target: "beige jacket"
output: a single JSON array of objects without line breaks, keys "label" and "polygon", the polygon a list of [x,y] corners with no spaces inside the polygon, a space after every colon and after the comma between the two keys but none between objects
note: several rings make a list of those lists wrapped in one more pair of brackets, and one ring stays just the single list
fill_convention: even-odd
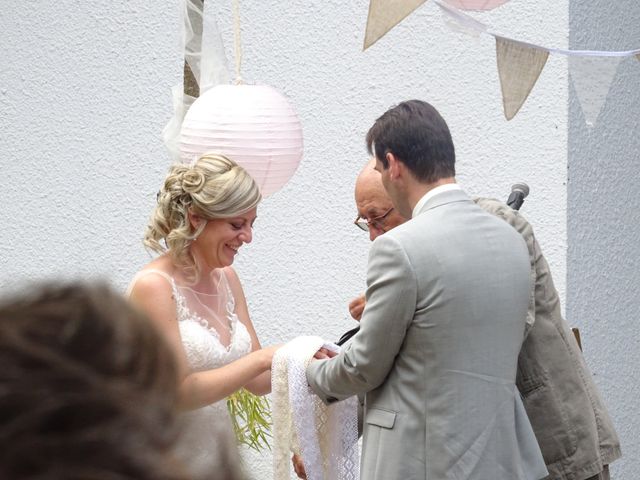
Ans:
[{"label": "beige jacket", "polygon": [[497,200],[480,198],[473,200],[485,210],[503,219],[521,233],[527,244],[535,283],[528,314],[530,322],[535,320],[524,341],[518,360],[517,387],[520,391],[549,472],[548,480],[583,480],[599,473],[605,465],[609,464],[621,456],[620,444],[613,425],[571,330],[561,315],[560,302],[546,261],[535,238],[531,225],[517,212]]}]

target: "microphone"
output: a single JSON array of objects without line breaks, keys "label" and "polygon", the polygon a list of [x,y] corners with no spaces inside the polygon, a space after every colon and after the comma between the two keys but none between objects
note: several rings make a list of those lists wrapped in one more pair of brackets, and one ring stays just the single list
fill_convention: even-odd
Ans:
[{"label": "microphone", "polygon": [[510,194],[507,201],[508,206],[515,210],[519,210],[523,203],[525,198],[528,196],[530,190],[528,184],[521,182],[523,183],[516,183],[512,185]]}]

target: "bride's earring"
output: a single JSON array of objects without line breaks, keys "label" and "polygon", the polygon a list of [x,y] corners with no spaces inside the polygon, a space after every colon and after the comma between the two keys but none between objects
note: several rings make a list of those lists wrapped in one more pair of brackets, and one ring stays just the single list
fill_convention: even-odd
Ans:
[{"label": "bride's earring", "polygon": [[199,225],[194,233],[191,237],[191,241],[195,241],[202,233],[207,224],[208,221],[205,220]]},{"label": "bride's earring", "polygon": [[194,214],[189,207],[188,216],[188,220],[192,227],[193,227],[197,224],[194,232],[189,238],[192,242],[196,240],[200,236],[207,224],[208,220],[204,219],[198,215]]}]

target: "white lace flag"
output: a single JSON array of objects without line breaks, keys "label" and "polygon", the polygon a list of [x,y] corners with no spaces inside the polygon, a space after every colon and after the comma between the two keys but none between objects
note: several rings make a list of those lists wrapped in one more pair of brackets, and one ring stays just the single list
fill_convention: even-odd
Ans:
[{"label": "white lace flag", "polygon": [[446,2],[455,7],[464,10],[491,10],[496,8],[508,2],[510,0],[445,0]]},{"label": "white lace flag", "polygon": [[370,0],[366,31],[363,50],[367,49],[427,0]]},{"label": "white lace flag", "polygon": [[581,105],[587,126],[591,127],[595,124],[609,91],[610,86],[617,71],[621,58],[617,56],[602,57],[596,56],[569,56],[569,70],[578,99]]},{"label": "white lace flag", "polygon": [[549,54],[547,50],[540,49],[527,44],[496,36],[496,54],[503,100],[504,113],[507,120],[511,120],[517,113],[526,100],[545,66]]},{"label": "white lace flag", "polygon": [[359,480],[359,458],[357,440],[357,397],[352,397],[346,400],[327,406],[312,391],[306,382],[306,368],[317,350],[322,346],[340,348],[326,343],[319,337],[297,337],[277,351],[274,357],[272,367],[272,404],[274,480],[290,480],[290,452],[298,453],[302,457],[308,480]]}]

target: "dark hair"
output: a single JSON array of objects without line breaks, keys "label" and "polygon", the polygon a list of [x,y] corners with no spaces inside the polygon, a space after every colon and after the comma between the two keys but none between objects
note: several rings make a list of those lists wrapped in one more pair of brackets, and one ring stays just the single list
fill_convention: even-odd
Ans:
[{"label": "dark hair", "polygon": [[455,176],[455,150],[447,124],[435,108],[426,102],[418,100],[409,100],[391,108],[376,120],[374,124],[367,133],[366,140],[368,152],[380,160],[384,168],[388,168],[387,153],[391,153],[404,163],[419,181],[431,183],[441,179]]},{"label": "dark hair", "polygon": [[176,406],[178,376],[176,362],[168,344],[147,318],[127,304],[123,298],[104,285],[71,284],[59,286],[35,286],[35,296],[12,299],[0,305],[0,477],[15,480],[34,478],[61,479],[113,479],[174,480],[187,478],[171,453],[178,433]]}]

